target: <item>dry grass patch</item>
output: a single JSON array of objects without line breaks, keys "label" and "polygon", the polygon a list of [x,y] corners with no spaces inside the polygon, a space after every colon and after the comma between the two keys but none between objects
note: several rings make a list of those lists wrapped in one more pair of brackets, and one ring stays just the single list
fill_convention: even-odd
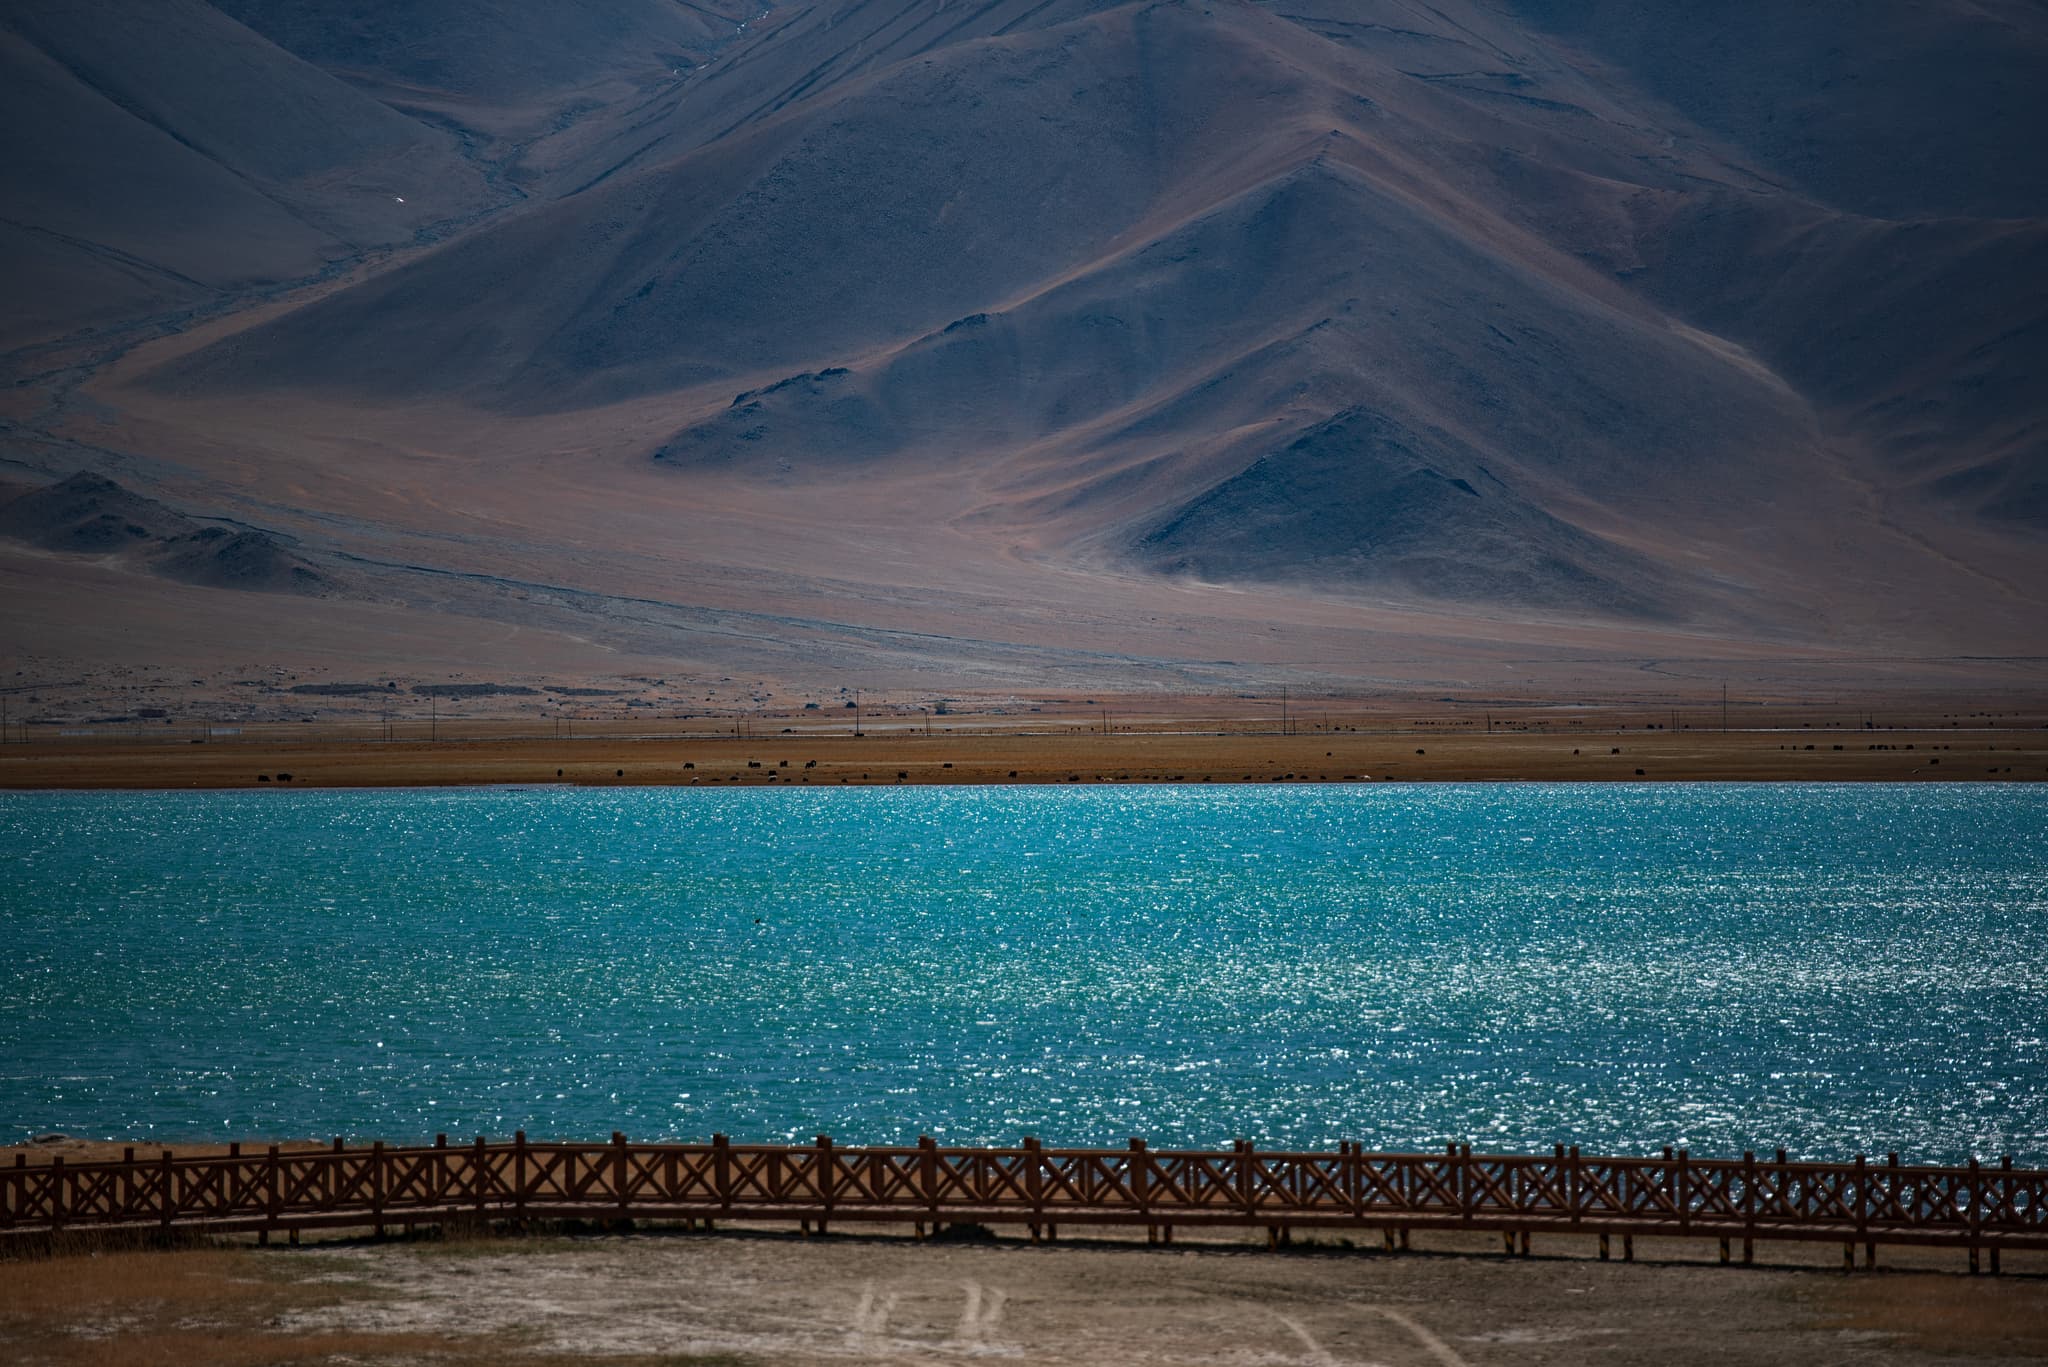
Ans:
[{"label": "dry grass patch", "polygon": [[185,1312],[221,1311],[258,1302],[275,1306],[288,1283],[269,1273],[258,1257],[235,1249],[96,1253],[7,1262],[0,1283],[0,1324],[130,1310],[143,1305]]},{"label": "dry grass patch", "polygon": [[371,1295],[371,1291],[329,1281],[314,1284],[298,1280],[290,1262],[231,1249],[123,1252],[10,1261],[0,1267],[0,1358],[29,1367],[257,1367],[323,1363],[445,1364],[451,1367],[502,1360],[509,1342],[455,1339],[443,1335],[354,1332],[283,1333],[274,1326],[285,1312]]},{"label": "dry grass patch", "polygon": [[2048,1361],[2048,1287],[2035,1278],[1969,1280],[1950,1275],[1887,1275],[1843,1284],[1824,1299],[1824,1308],[1840,1328],[1886,1333],[1922,1350],[1963,1355],[1994,1355]]},{"label": "dry grass patch", "polygon": [[430,1335],[355,1333],[286,1334],[256,1329],[193,1327],[110,1333],[103,1336],[43,1336],[8,1345],[22,1367],[219,1367],[291,1367],[320,1364],[388,1364],[392,1367],[464,1367],[504,1361],[503,1352]]}]

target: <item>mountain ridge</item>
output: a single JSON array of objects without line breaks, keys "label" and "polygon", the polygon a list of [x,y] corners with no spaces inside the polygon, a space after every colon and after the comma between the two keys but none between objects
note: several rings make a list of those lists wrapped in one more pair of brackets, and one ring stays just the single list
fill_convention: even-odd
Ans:
[{"label": "mountain ridge", "polygon": [[[1622,0],[1046,1],[822,0],[676,25],[639,0],[610,0],[554,61],[539,46],[562,16],[523,11],[455,71],[468,8],[366,30],[324,0],[271,7],[219,6],[426,146],[460,128],[460,163],[498,203],[431,243],[197,345],[153,351],[93,393],[139,420],[200,480],[288,465],[324,527],[463,545],[411,507],[490,506],[492,525],[575,581],[619,587],[629,560],[589,550],[631,519],[644,560],[689,576],[777,568],[824,596],[869,542],[893,592],[965,575],[1002,603],[1030,604],[1059,584],[1117,593],[1237,591],[1440,614],[1448,633],[1505,615],[1769,643],[2041,641],[2048,468],[2038,376],[2048,354],[2048,179],[2015,163],[2048,77],[2048,16],[2002,0],[1818,5],[1795,16],[1746,0],[1664,17]],[[391,41],[411,22],[424,25],[423,68]],[[1915,118],[1906,155],[1880,155]]]}]

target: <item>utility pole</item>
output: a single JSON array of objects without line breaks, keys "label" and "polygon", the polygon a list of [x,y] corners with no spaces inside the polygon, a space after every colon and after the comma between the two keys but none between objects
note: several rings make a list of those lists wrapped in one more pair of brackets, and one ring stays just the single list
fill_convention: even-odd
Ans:
[{"label": "utility pole", "polygon": [[1104,735],[1107,736],[1110,730],[1108,716],[1106,708],[1101,710],[1102,730]]},{"label": "utility pole", "polygon": [[863,735],[862,724],[862,699],[861,690],[857,688],[854,692],[854,703],[856,714],[856,722],[854,735],[857,739]]},{"label": "utility pole", "polygon": [[1290,734],[1288,715],[1288,688],[1283,685],[1281,692],[1281,712],[1282,732],[1283,736]]}]

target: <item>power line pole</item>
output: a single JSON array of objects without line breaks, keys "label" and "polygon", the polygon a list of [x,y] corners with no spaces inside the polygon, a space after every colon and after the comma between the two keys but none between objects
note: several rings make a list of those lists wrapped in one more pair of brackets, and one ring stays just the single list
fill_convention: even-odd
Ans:
[{"label": "power line pole", "polygon": [[1283,736],[1290,734],[1288,715],[1288,688],[1283,685],[1281,692],[1281,712],[1282,732]]},{"label": "power line pole", "polygon": [[856,713],[856,723],[854,732],[855,738],[863,736],[862,723],[862,695],[860,689],[854,689],[854,705]]}]

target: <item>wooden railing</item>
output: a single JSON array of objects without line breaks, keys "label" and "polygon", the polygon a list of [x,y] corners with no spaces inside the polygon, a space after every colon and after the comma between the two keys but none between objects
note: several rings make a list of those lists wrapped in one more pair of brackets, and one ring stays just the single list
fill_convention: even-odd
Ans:
[{"label": "wooden railing", "polygon": [[511,1143],[349,1148],[186,1157],[127,1155],[119,1161],[0,1165],[0,1234],[122,1228],[232,1232],[429,1224],[468,1219],[735,1220],[1013,1224],[1052,1236],[1060,1225],[1138,1225],[1169,1239],[1172,1227],[1265,1227],[1276,1241],[1293,1229],[1490,1230],[1508,1235],[1576,1233],[1603,1236],[1688,1236],[1742,1241],[1795,1240],[1855,1243],[1940,1245],[1976,1251],[2048,1247],[2048,1172],[2011,1166],[1911,1167],[1898,1162],[1806,1163],[1775,1159],[1697,1160],[1682,1150],[1648,1158],[1589,1157],[1561,1146],[1544,1156],[1475,1155],[1468,1146],[1421,1154],[1372,1153],[1347,1143],[1334,1153],[1267,1152],[1241,1142],[1228,1151],[1154,1151],[1135,1138],[1125,1150],[1049,1149],[1028,1138],[1015,1148],[841,1147],[822,1135],[813,1146],[738,1145],[719,1135],[707,1144],[534,1143],[519,1135]]}]

